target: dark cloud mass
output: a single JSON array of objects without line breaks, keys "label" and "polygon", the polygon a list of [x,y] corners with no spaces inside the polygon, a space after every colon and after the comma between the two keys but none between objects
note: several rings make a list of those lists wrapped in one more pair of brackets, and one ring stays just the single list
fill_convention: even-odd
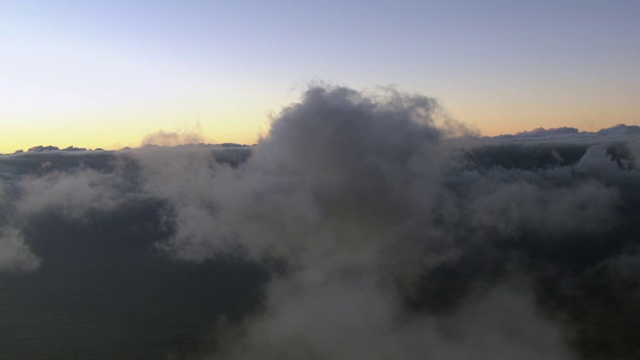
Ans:
[{"label": "dark cloud mass", "polygon": [[157,133],[143,141],[159,145],[118,151],[34,151],[0,157],[0,347],[8,358],[267,359],[637,359],[640,355],[640,156],[637,127],[622,125],[589,134],[570,128],[531,131],[510,136],[481,139],[463,125],[445,117],[433,99],[389,90],[367,95],[347,88],[314,87],[274,118],[270,132],[254,147],[199,145],[172,146],[201,140],[189,134]]}]

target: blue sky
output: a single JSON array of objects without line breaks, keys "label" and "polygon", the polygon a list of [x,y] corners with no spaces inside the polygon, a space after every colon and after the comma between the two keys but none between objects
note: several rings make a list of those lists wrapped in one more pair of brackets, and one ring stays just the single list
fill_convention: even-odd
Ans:
[{"label": "blue sky", "polygon": [[113,148],[138,145],[145,135],[158,131],[199,131],[208,142],[254,142],[259,134],[268,131],[268,117],[296,99],[310,82],[321,81],[363,89],[392,85],[403,91],[418,92],[438,99],[451,116],[474,125],[488,135],[548,127],[573,126],[589,131],[619,123],[640,124],[640,1],[323,1],[54,1],[0,1],[0,73],[3,103],[0,107],[0,153],[36,145],[76,146]]}]

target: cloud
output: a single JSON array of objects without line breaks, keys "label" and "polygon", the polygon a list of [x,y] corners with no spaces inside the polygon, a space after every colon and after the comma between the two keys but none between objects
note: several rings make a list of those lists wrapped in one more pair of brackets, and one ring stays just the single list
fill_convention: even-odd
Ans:
[{"label": "cloud", "polygon": [[[453,341],[439,331],[435,319],[407,310],[407,299],[414,294],[412,288],[423,280],[424,271],[452,262],[471,249],[461,248],[456,238],[468,235],[451,224],[443,224],[436,215],[449,204],[453,223],[462,221],[463,212],[470,212],[472,222],[482,231],[491,232],[490,223],[520,231],[536,230],[538,220],[546,221],[545,229],[571,232],[580,225],[562,218],[562,212],[581,209],[589,199],[603,198],[600,209],[583,213],[597,220],[608,219],[606,211],[615,203],[615,193],[595,188],[591,197],[583,199],[589,185],[571,191],[558,189],[550,193],[531,185],[529,197],[522,197],[523,189],[504,190],[503,184],[495,182],[496,193],[476,194],[475,203],[468,204],[446,185],[446,175],[462,163],[450,160],[453,153],[444,132],[435,127],[433,115],[438,105],[431,99],[393,93],[373,99],[346,88],[311,88],[300,103],[286,108],[273,122],[271,132],[261,140],[252,157],[238,169],[218,168],[206,177],[208,191],[203,193],[200,186],[184,186],[193,179],[181,179],[179,189],[187,192],[174,200],[176,233],[163,247],[186,260],[203,261],[207,253],[214,257],[227,250],[229,241],[236,241],[256,262],[268,256],[283,259],[289,270],[269,283],[264,308],[245,322],[239,337],[225,338],[223,347],[215,357],[236,359],[298,357],[341,358],[366,357],[370,358],[442,356],[455,358],[483,351],[490,357],[531,350],[537,341],[554,343],[545,349],[563,359],[569,351],[563,345],[559,331],[538,333],[507,350],[509,330],[500,328],[484,333],[487,338]],[[160,181],[156,194],[180,178],[182,173],[196,174],[207,167],[193,161],[192,171],[179,170]],[[466,309],[484,305],[474,301],[458,309],[454,317],[442,320],[455,326]],[[527,316],[542,327],[554,329],[554,325],[539,319],[530,308]],[[502,251],[493,239],[481,238],[486,247]],[[499,217],[502,212],[513,213],[514,220],[510,223]],[[493,351],[483,344],[505,344]],[[534,340],[551,333],[554,339]],[[455,208],[458,201],[465,205],[464,209]],[[470,296],[471,289],[459,298]]]},{"label": "cloud", "polygon": [[0,227],[0,272],[32,272],[37,270],[40,266],[41,260],[31,252],[29,246],[24,242],[24,238],[22,234],[19,230],[5,227]]},{"label": "cloud", "polygon": [[544,189],[530,183],[520,181],[515,183],[501,184],[497,188],[487,191],[490,184],[479,184],[483,189],[476,190],[486,192],[476,197],[469,205],[470,224],[479,231],[492,231],[498,233],[502,237],[513,237],[525,233],[537,233],[560,238],[569,234],[587,234],[595,232],[605,232],[613,226],[615,207],[618,203],[618,196],[615,190],[594,182],[583,183],[574,188]]},{"label": "cloud", "polygon": [[[0,159],[4,195],[0,213],[6,269],[36,270],[41,258],[48,270],[32,273],[34,281],[51,277],[83,279],[88,299],[121,297],[145,306],[132,320],[166,329],[158,337],[192,341],[172,349],[174,355],[216,359],[293,358],[342,359],[360,358],[447,359],[488,358],[621,359],[638,357],[640,291],[637,273],[640,225],[638,147],[632,130],[586,134],[567,128],[496,138],[479,138],[462,123],[446,118],[435,99],[388,89],[368,94],[343,87],[309,87],[300,100],[273,117],[270,131],[252,148],[229,148],[211,145],[169,146],[198,141],[183,133],[159,133],[144,140],[159,145],[110,153],[52,152],[13,155]],[[202,318],[183,309],[204,310],[225,301],[232,305]],[[161,312],[143,300],[151,298],[174,310]],[[176,279],[174,291],[162,285],[167,278]],[[213,279],[230,281],[229,288],[218,288]],[[230,288],[251,296],[231,298]],[[206,279],[189,288],[189,280]],[[144,319],[145,314],[156,314],[159,319]],[[244,277],[245,268],[259,269]]]},{"label": "cloud", "polygon": [[86,212],[94,210],[110,210],[117,206],[121,201],[123,197],[118,191],[117,183],[119,179],[112,175],[100,173],[90,169],[85,170],[76,170],[69,172],[63,172],[53,171],[38,177],[26,177],[19,182],[20,191],[23,195],[16,205],[16,210],[25,215],[31,215],[47,210],[56,212],[66,217],[78,220],[84,219]]},{"label": "cloud", "polygon": [[172,146],[187,144],[195,144],[203,142],[203,137],[196,132],[180,131],[169,132],[161,130],[159,131],[145,136],[142,142],[143,145]]},{"label": "cloud", "polygon": [[617,140],[628,141],[640,134],[640,126],[619,124],[608,128],[604,128],[596,132],[580,131],[578,129],[570,127],[565,127],[546,129],[541,127],[528,131],[524,131],[513,134],[506,134],[495,137],[495,139],[504,140],[533,141],[570,141],[574,142],[579,141],[595,142],[596,143],[604,141],[612,141]]},{"label": "cloud", "polygon": [[477,296],[453,316],[432,316],[408,313],[394,295],[394,289],[385,286],[368,274],[347,275],[325,278],[303,276],[299,278],[280,281],[272,286],[266,310],[250,320],[250,326],[232,335],[239,338],[222,338],[223,347],[209,359],[249,359],[259,357],[265,359],[296,358],[345,359],[361,358],[380,359],[396,358],[409,359],[435,358],[440,359],[460,359],[475,358],[482,359],[511,358],[536,359],[542,356],[553,359],[570,359],[571,354],[564,344],[562,333],[556,325],[543,319],[537,314],[532,296],[519,284],[505,284]]},{"label": "cloud", "polygon": [[603,144],[599,144],[590,147],[576,166],[576,171],[598,179],[605,182],[610,182],[615,180],[620,169],[618,165],[607,153],[607,146]]}]

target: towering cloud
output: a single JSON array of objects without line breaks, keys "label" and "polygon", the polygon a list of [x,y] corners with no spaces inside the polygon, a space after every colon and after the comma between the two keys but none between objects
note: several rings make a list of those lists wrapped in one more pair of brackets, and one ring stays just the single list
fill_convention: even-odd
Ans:
[{"label": "towering cloud", "polygon": [[[8,289],[50,289],[44,283],[65,287],[68,278],[97,285],[83,289],[77,300],[86,314],[119,313],[145,329],[162,329],[142,335],[121,334],[138,340],[118,352],[105,343],[94,346],[116,357],[157,358],[158,354],[215,359],[354,359],[463,359],[470,358],[635,359],[640,353],[640,338],[638,250],[640,183],[636,134],[619,132],[588,134],[565,128],[491,139],[475,137],[463,124],[439,119],[441,112],[433,99],[389,90],[373,95],[339,87],[314,87],[274,118],[270,132],[253,149],[212,146],[148,147],[120,152],[15,154],[1,159],[3,205],[0,214],[0,279]],[[26,283],[17,281],[20,272],[31,272]],[[149,344],[161,339],[165,345],[151,349]],[[108,327],[121,325],[111,317]],[[13,352],[27,351],[14,344]]]}]

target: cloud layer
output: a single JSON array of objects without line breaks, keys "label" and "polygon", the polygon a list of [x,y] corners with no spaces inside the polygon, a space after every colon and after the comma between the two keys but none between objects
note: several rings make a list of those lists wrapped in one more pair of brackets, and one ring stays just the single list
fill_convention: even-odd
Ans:
[{"label": "cloud layer", "polygon": [[[371,95],[340,87],[314,87],[274,118],[270,132],[252,149],[208,146],[150,147],[119,152],[18,154],[2,158],[0,273],[10,287],[18,273],[30,273],[36,283],[49,266],[49,273],[104,267],[120,264],[133,284],[147,284],[148,274],[190,275],[194,281],[211,273],[228,273],[244,280],[235,283],[236,292],[221,292],[223,285],[195,286],[173,300],[205,315],[201,321],[190,315],[166,314],[184,327],[192,344],[164,350],[169,355],[222,359],[355,359],[450,359],[483,358],[634,359],[640,354],[639,312],[640,286],[638,240],[640,204],[637,139],[634,134],[614,132],[583,136],[572,130],[535,132],[535,136],[478,138],[462,124],[440,118],[442,113],[434,99],[387,90]],[[234,294],[232,305],[191,304],[189,298],[224,303]],[[102,287],[132,292],[116,278],[108,286],[101,277]],[[79,264],[74,270],[62,270],[63,258]],[[154,136],[172,146],[177,136]],[[148,298],[163,302],[162,291]],[[147,327],[154,317],[138,320]]]}]

